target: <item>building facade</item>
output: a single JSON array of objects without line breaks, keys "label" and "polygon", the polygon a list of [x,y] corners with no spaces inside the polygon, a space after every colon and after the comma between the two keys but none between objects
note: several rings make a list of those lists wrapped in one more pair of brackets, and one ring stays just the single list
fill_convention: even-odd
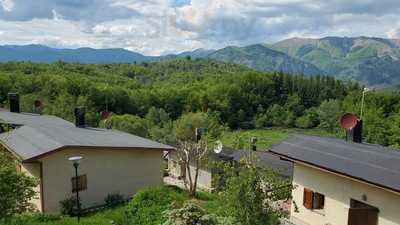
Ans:
[{"label": "building facade", "polygon": [[376,145],[348,142],[338,139],[298,135],[294,136],[283,142],[272,147],[271,151],[275,154],[294,163],[293,184],[291,211],[290,219],[293,224],[300,225],[400,225],[400,151],[391,149]]},{"label": "building facade", "polygon": [[[29,176],[36,177],[40,184],[36,187],[37,197],[31,201],[41,213],[55,213],[59,212],[61,201],[71,197],[75,197],[77,183],[81,202],[83,208],[105,205],[105,198],[110,194],[121,194],[127,199],[140,189],[163,184],[164,151],[172,151],[173,147],[120,131],[109,129],[90,128],[83,124],[73,124],[58,117],[25,113],[0,111],[0,125],[8,127],[0,132],[0,143],[4,149],[9,151],[20,165],[18,169]],[[75,168],[69,158],[75,156],[82,156],[78,169],[78,178],[75,177]]]}]

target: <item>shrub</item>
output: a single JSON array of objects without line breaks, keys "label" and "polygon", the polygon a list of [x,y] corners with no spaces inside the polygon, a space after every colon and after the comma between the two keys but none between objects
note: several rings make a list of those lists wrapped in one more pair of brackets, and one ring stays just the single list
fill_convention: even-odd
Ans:
[{"label": "shrub", "polygon": [[164,213],[164,218],[166,218],[166,222],[162,225],[215,225],[217,224],[217,220],[213,216],[209,215],[206,214],[205,210],[201,208],[195,204],[191,202],[186,202],[182,208],[178,209],[166,210]]},{"label": "shrub", "polygon": [[32,211],[33,207],[30,201],[36,194],[33,188],[37,186],[37,180],[22,173],[18,173],[15,168],[15,164],[13,159],[8,157],[10,156],[0,148],[0,194],[1,192],[0,201],[0,218],[5,218],[28,211]]},{"label": "shrub", "polygon": [[235,222],[233,218],[222,217],[218,217],[212,214],[207,214],[207,212],[199,206],[191,202],[186,202],[181,209],[173,209],[164,211],[164,217],[166,220],[163,225],[240,225]]},{"label": "shrub", "polygon": [[62,215],[66,215],[73,216],[77,214],[77,202],[75,197],[70,197],[64,200],[60,201],[60,212]]},{"label": "shrub", "polygon": [[169,208],[170,204],[174,202],[175,204],[180,205],[184,200],[183,194],[175,191],[170,187],[163,187],[156,187],[150,188],[140,191],[134,195],[128,206],[126,214],[127,216],[128,224],[135,224],[157,225],[161,224],[164,220],[162,216],[163,212]]},{"label": "shrub", "polygon": [[112,194],[108,194],[104,200],[107,206],[112,207],[119,205],[125,202],[124,196],[120,194],[116,193]]}]

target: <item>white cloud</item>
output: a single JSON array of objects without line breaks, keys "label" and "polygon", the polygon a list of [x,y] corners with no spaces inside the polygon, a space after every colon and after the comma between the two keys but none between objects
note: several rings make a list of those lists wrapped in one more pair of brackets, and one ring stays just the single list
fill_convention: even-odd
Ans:
[{"label": "white cloud", "polygon": [[14,7],[14,2],[11,0],[0,0],[0,5],[4,10],[5,11],[11,12]]},{"label": "white cloud", "polygon": [[21,0],[0,0],[0,33],[3,32],[0,44],[22,44],[37,43],[60,47],[88,47],[105,48],[120,47],[153,55],[176,52],[198,48],[217,48],[229,45],[244,45],[262,42],[273,42],[290,37],[355,36],[399,37],[400,24],[394,24],[393,21],[400,21],[400,0],[355,0],[350,2],[346,0],[318,1],[312,0],[152,0],[101,0],[71,1],[63,0],[57,1],[49,0],[31,1],[38,6],[33,7],[29,2]]}]

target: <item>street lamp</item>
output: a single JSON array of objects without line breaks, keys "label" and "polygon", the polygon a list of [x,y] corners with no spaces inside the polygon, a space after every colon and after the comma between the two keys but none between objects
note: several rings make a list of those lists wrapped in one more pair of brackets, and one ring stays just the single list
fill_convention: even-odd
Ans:
[{"label": "street lamp", "polygon": [[364,103],[365,95],[366,92],[370,91],[370,89],[365,87],[363,90],[362,94],[361,109],[360,116],[360,120],[362,120],[363,114]]},{"label": "street lamp", "polygon": [[82,158],[81,156],[73,156],[75,157],[70,157],[68,160],[72,162],[75,169],[75,188],[76,194],[77,210],[77,214],[78,224],[80,221],[80,213],[81,209],[79,197],[78,180],[78,169],[80,162]]}]

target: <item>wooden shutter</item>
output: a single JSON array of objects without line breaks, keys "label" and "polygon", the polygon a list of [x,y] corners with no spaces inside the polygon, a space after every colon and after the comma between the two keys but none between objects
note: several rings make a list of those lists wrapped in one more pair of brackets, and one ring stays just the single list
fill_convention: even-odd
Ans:
[{"label": "wooden shutter", "polygon": [[313,196],[313,209],[322,209],[324,208],[325,196],[319,193],[314,193]]},{"label": "wooden shutter", "polygon": [[350,208],[349,210],[348,225],[377,225],[378,221],[378,212],[376,209],[370,208]]},{"label": "wooden shutter", "polygon": [[303,202],[303,206],[308,209],[312,209],[313,207],[313,195],[314,195],[313,191],[310,190],[306,188],[304,188]]},{"label": "wooden shutter", "polygon": [[[77,177],[77,180],[78,184],[76,184],[76,179],[74,176],[71,180],[72,186],[72,192],[76,192],[78,189],[78,191],[82,191],[87,189],[87,179],[86,175],[81,175]],[[77,190],[76,188],[77,185]]]}]

